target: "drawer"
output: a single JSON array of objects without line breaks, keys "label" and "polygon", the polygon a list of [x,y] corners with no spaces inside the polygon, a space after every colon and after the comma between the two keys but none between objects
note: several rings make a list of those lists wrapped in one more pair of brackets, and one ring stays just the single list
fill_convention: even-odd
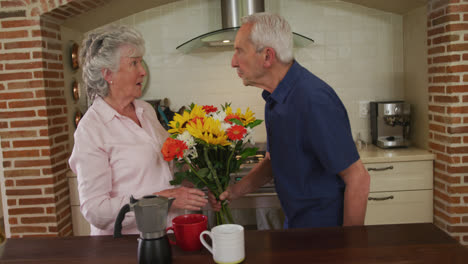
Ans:
[{"label": "drawer", "polygon": [[433,160],[428,160],[426,161],[394,162],[395,163],[376,163],[364,164],[371,177],[370,192],[392,191],[411,190],[433,189]]},{"label": "drawer", "polygon": [[[391,224],[410,223],[422,223],[427,222],[431,223],[433,220],[433,190],[420,190],[418,191],[384,192],[372,193],[369,194],[369,199],[373,198],[376,200],[369,200],[368,202],[365,221],[365,225]],[[385,199],[391,197],[391,199]]]}]

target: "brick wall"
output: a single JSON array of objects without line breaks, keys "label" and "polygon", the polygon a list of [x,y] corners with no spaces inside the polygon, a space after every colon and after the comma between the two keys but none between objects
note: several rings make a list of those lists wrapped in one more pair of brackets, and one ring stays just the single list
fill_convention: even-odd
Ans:
[{"label": "brick wall", "polygon": [[64,83],[60,26],[66,19],[88,11],[109,2],[108,0],[0,0],[0,135],[3,152],[4,181],[7,206],[7,213],[5,217],[10,227],[5,232],[12,237],[35,236],[64,236],[72,233],[69,193],[66,177],[68,170],[67,162],[71,148],[68,133],[66,100],[64,94],[68,89]]},{"label": "brick wall", "polygon": [[468,0],[430,0],[428,6],[428,32],[429,96],[429,144],[431,149],[436,155],[434,174],[434,223],[465,245],[468,245],[468,123]]}]

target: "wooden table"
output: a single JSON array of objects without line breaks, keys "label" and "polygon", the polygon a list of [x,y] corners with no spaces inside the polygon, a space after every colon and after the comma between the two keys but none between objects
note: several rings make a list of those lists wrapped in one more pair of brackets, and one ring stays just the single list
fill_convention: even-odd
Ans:
[{"label": "wooden table", "polygon": [[[425,263],[447,263],[454,264],[459,263],[468,264],[468,250],[432,224],[406,224],[404,225],[390,225],[338,228],[299,229],[281,231],[245,231],[246,259],[243,263],[288,263],[357,263],[361,264],[372,263]],[[102,264],[137,263],[136,253],[137,243],[136,236],[128,236],[118,239],[108,236],[94,237],[31,238],[8,239],[0,256],[0,263],[97,263]],[[195,252],[184,252],[177,247],[173,247],[173,263],[214,263],[209,252],[205,249]]]}]

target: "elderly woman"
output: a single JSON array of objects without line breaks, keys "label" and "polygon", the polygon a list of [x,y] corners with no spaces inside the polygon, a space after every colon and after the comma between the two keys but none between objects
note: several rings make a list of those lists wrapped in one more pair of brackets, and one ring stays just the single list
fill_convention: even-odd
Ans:
[{"label": "elderly woman", "polygon": [[[155,194],[168,197],[175,197],[169,217],[173,217],[178,209],[198,210],[206,204],[205,194],[198,189],[183,187],[174,188],[169,183],[173,176],[171,165],[164,161],[161,151],[162,145],[169,135],[160,124],[153,108],[148,103],[135,99],[141,96],[143,79],[147,73],[141,63],[144,52],[144,41],[140,33],[128,27],[111,25],[94,31],[84,39],[80,54],[80,59],[83,70],[83,78],[88,96],[93,102],[81,121],[74,135],[75,143],[69,162],[71,169],[77,174],[81,211],[91,226],[91,235],[112,235],[115,219],[120,208],[129,201],[131,195],[137,198],[150,194]],[[123,233],[130,234],[138,233],[133,215],[128,215],[123,223]]]}]

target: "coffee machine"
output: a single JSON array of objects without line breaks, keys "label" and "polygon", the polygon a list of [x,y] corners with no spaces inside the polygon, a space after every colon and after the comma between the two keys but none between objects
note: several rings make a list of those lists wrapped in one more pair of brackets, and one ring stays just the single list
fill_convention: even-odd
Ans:
[{"label": "coffee machine", "polygon": [[411,109],[410,104],[400,101],[378,101],[376,102],[370,102],[371,131],[372,143],[382,148],[405,147],[409,146],[410,120]]},{"label": "coffee machine", "polygon": [[114,225],[114,238],[122,237],[121,231],[122,229],[122,221],[124,220],[126,212],[134,211],[138,230],[140,231],[140,236],[138,239],[138,264],[170,264],[172,261],[172,252],[166,232],[166,225],[168,212],[175,198],[168,198],[156,195],[148,195],[138,200],[131,196],[130,199],[130,203],[123,206],[119,212]]}]

